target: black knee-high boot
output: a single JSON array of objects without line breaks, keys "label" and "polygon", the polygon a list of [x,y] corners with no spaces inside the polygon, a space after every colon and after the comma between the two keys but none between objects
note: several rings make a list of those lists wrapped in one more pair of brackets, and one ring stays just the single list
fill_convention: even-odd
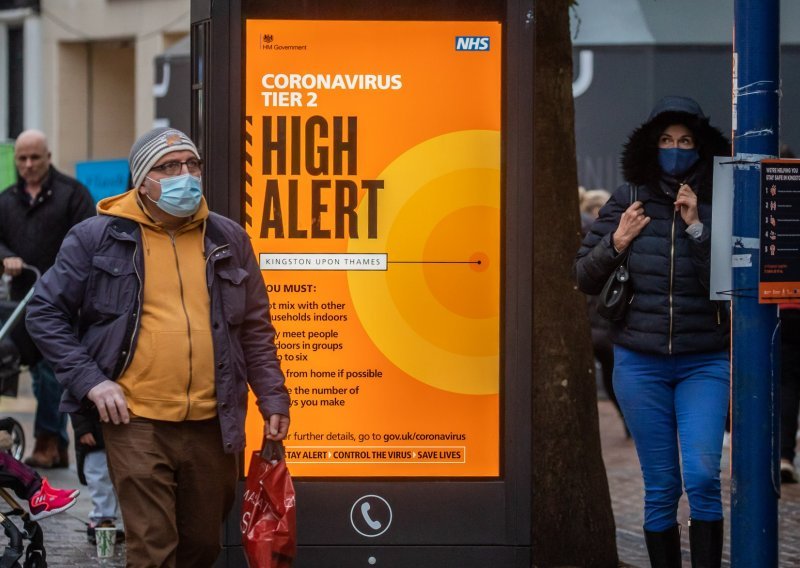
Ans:
[{"label": "black knee-high boot", "polygon": [[692,564],[692,568],[719,568],[721,564],[723,541],[723,520],[713,521],[704,521],[691,519],[689,522],[690,544]]},{"label": "black knee-high boot", "polygon": [[644,531],[647,548],[652,568],[681,568],[681,550],[679,525],[675,526],[665,531],[658,532]]}]

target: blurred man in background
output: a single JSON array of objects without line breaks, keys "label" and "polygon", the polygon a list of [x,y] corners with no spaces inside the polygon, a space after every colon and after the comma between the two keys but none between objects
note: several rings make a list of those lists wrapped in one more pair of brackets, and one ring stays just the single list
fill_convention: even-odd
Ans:
[{"label": "blurred man in background", "polygon": [[[76,180],[60,172],[52,166],[46,135],[38,130],[26,130],[19,135],[15,143],[15,162],[18,173],[18,182],[0,193],[0,257],[4,273],[13,278],[10,292],[12,301],[20,301],[35,280],[33,272],[23,271],[23,264],[32,266],[43,273],[52,266],[63,239],[72,226],[94,214],[95,210],[89,190]],[[26,464],[41,468],[68,467],[68,454],[67,415],[58,411],[62,390],[49,363],[43,359],[24,330],[24,325],[19,325],[12,336],[21,353],[23,363],[29,365],[33,381],[33,391],[37,401],[34,425],[35,446],[31,455],[24,460]]]}]

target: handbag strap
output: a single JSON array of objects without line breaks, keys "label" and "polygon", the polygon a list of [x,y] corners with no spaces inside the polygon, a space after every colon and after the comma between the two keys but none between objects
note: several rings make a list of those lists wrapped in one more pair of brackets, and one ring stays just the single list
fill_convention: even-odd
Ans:
[{"label": "handbag strap", "polygon": [[[628,183],[629,191],[629,206],[633,204],[638,198],[638,186],[630,183]],[[624,265],[627,271],[629,266],[629,262],[632,252],[633,240],[629,245],[627,254],[624,261]]]},{"label": "handbag strap", "polygon": [[630,204],[633,204],[638,198],[638,186],[631,184],[629,184],[629,194]]}]

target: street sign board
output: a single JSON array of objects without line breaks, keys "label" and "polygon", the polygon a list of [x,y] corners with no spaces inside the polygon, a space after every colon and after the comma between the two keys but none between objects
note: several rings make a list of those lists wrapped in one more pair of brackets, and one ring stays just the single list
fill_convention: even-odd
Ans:
[{"label": "street sign board", "polygon": [[800,159],[771,159],[761,161],[760,222],[760,254],[759,303],[777,303],[800,302]]}]

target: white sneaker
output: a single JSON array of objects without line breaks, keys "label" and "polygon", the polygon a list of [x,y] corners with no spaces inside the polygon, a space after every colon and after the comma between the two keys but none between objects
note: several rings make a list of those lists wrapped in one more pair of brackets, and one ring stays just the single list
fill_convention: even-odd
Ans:
[{"label": "white sneaker", "polygon": [[780,467],[780,471],[781,483],[791,484],[798,483],[798,475],[793,463],[786,459],[781,459]]}]

